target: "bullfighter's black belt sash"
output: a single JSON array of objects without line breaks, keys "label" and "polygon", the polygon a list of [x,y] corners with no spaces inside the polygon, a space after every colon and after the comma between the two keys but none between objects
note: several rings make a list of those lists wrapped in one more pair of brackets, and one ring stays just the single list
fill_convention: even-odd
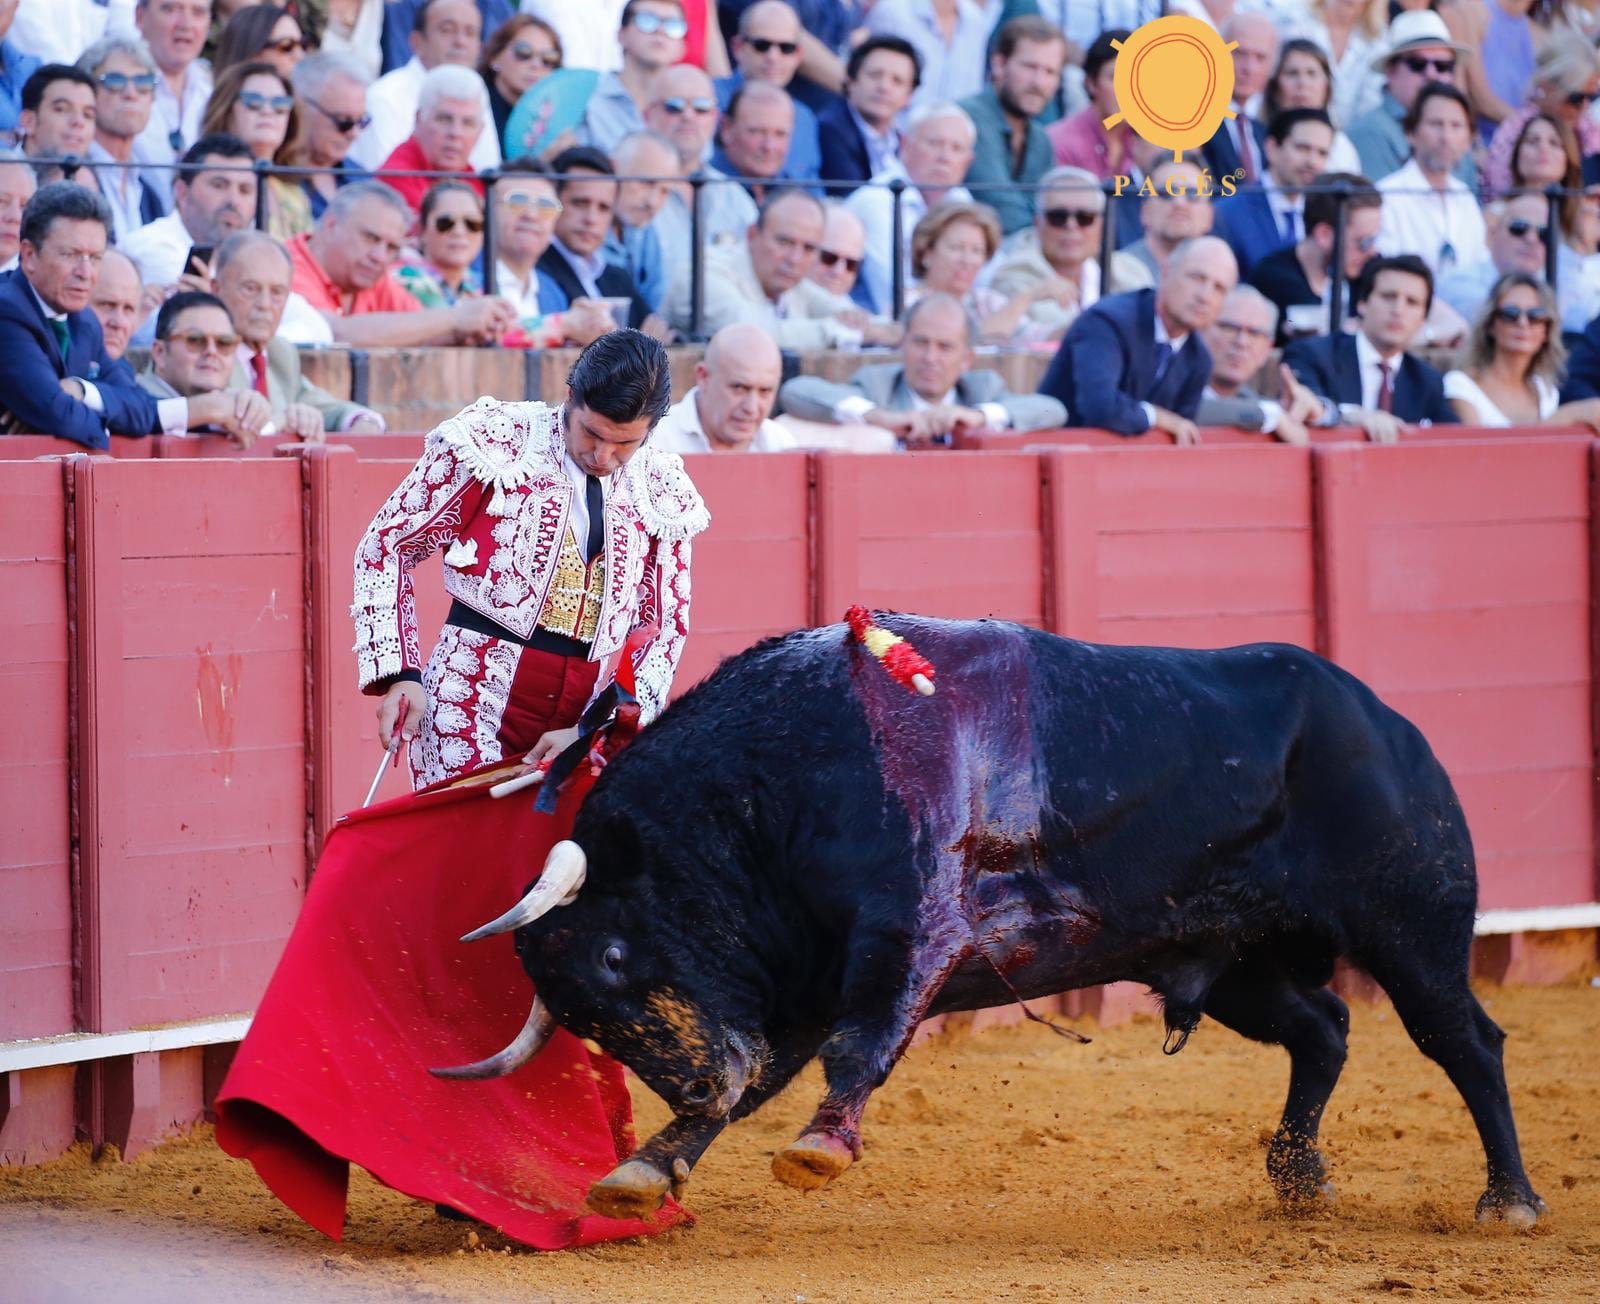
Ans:
[{"label": "bullfighter's black belt sash", "polygon": [[518,635],[479,612],[469,607],[459,599],[453,599],[446,622],[461,628],[533,649],[564,656],[588,660],[591,644],[537,627],[526,637]]}]

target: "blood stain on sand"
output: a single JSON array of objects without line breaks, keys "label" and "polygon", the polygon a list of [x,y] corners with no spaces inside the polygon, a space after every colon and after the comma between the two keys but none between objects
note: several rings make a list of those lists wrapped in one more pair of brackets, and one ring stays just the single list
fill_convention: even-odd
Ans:
[{"label": "blood stain on sand", "polygon": [[[1507,1046],[1508,1072],[1530,1175],[1553,1212],[1532,1234],[1472,1222],[1484,1164],[1464,1107],[1439,1070],[1414,1050],[1386,1006],[1353,1010],[1350,1060],[1324,1129],[1337,1203],[1293,1216],[1279,1210],[1267,1189],[1262,1140],[1282,1107],[1287,1057],[1204,1021],[1181,1056],[1160,1055],[1161,1025],[1148,1019],[1097,1032],[1093,1046],[1075,1046],[1030,1025],[920,1044],[877,1096],[867,1118],[867,1155],[831,1188],[805,1196],[776,1185],[767,1170],[772,1151],[800,1131],[821,1091],[816,1069],[751,1120],[730,1129],[699,1164],[686,1199],[702,1222],[655,1239],[539,1256],[488,1230],[440,1221],[429,1207],[354,1174],[345,1242],[329,1243],[276,1203],[248,1166],[223,1156],[206,1128],[124,1163],[91,1163],[82,1148],[49,1165],[0,1171],[0,1277],[9,1298],[250,1303],[288,1299],[615,1301],[676,1298],[700,1302],[999,1299],[1337,1301],[1384,1296],[1593,1300],[1600,1261],[1600,1063],[1593,1036],[1600,995],[1586,985],[1492,991],[1494,1017],[1518,1030]],[[641,1135],[667,1121],[661,1102],[636,1087]]]}]

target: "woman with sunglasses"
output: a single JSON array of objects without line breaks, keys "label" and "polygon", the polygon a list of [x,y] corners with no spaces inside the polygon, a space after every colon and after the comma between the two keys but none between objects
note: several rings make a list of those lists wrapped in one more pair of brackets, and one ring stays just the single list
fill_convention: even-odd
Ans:
[{"label": "woman with sunglasses", "polygon": [[[296,124],[294,99],[287,79],[270,63],[258,61],[234,65],[218,77],[203,119],[202,134],[227,133],[238,137],[248,146],[254,159],[281,164],[287,159]],[[292,179],[276,176],[267,178],[268,233],[284,241],[312,229],[309,197]]]},{"label": "woman with sunglasses", "polygon": [[482,198],[469,186],[459,181],[448,180],[435,183],[425,194],[421,203],[417,253],[408,253],[394,274],[396,279],[419,300],[424,308],[443,307],[482,293],[481,281],[473,268],[484,245],[484,210]]},{"label": "woman with sunglasses", "polygon": [[1566,352],[1560,336],[1554,296],[1542,279],[1514,271],[1497,280],[1473,326],[1461,368],[1447,373],[1443,390],[1463,424],[1486,427],[1583,424],[1600,429],[1600,398],[1561,404],[1557,393],[1565,372]]},{"label": "woman with sunglasses", "polygon": [[1524,128],[1534,117],[1545,116],[1568,127],[1576,136],[1581,157],[1600,154],[1600,125],[1587,112],[1600,90],[1600,55],[1591,44],[1576,38],[1548,43],[1540,52],[1535,66],[1533,84],[1525,104],[1501,121],[1490,142],[1483,175],[1487,194],[1500,195],[1512,188],[1511,166]]},{"label": "woman with sunglasses", "polygon": [[296,17],[287,8],[275,5],[259,4],[240,9],[228,20],[219,37],[213,67],[214,73],[219,77],[230,68],[248,62],[265,62],[270,64],[286,79],[310,46]]},{"label": "woman with sunglasses", "polygon": [[513,108],[524,93],[563,64],[562,44],[553,27],[532,14],[518,14],[501,24],[485,43],[477,70],[488,89],[497,138],[502,139]]},{"label": "woman with sunglasses", "polygon": [[[1332,113],[1330,101],[1333,85],[1332,71],[1328,56],[1321,46],[1309,38],[1297,37],[1285,41],[1281,46],[1277,65],[1263,93],[1264,105],[1260,120],[1270,122],[1281,110],[1297,108],[1315,108]],[[1336,123],[1335,132],[1324,170],[1330,172],[1360,173],[1360,157],[1353,144]]]}]

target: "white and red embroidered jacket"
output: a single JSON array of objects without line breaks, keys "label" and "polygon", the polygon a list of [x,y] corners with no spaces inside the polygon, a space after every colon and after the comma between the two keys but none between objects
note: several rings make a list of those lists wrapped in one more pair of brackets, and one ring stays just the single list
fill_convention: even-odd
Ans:
[{"label": "white and red embroidered jacket", "polygon": [[[443,547],[445,587],[452,597],[524,639],[533,632],[550,588],[576,492],[565,471],[560,409],[536,402],[502,402],[486,396],[436,428],[427,438],[423,456],[382,507],[356,550],[353,606],[362,689],[401,672],[423,668],[410,571],[429,555]],[[689,626],[691,539],[709,524],[709,513],[676,454],[654,450],[648,442],[609,479],[605,497],[606,588],[589,657],[597,662],[620,650],[633,628],[656,623],[660,631],[637,658],[636,675],[642,718],[648,721],[664,706]]]}]

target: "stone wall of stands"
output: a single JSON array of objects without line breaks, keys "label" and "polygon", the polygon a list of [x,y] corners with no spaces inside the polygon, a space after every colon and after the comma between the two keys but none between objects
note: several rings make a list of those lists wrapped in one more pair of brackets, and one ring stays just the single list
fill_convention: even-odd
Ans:
[{"label": "stone wall of stands", "polygon": [[[361,530],[421,449],[421,435],[391,433],[305,450],[270,440],[242,459],[219,440],[117,440],[116,457],[69,456],[55,439],[0,438],[0,724],[0,1163],[37,1162],[82,1137],[132,1152],[200,1116],[291,927],[324,830],[362,797],[374,763],[371,701],[357,694],[349,621],[350,559]],[[1436,431],[1396,449],[1330,439],[1302,449],[1208,432],[1202,447],[1183,449],[1074,431],[994,439],[1007,449],[864,457],[828,453],[691,459],[715,523],[696,545],[694,625],[679,688],[766,634],[839,619],[852,601],[954,617],[1003,616],[1091,640],[1209,646],[1273,638],[1312,647],[1350,667],[1425,729],[1460,789],[1478,844],[1484,909],[1571,907],[1596,902],[1594,653],[1595,441],[1577,433]],[[1577,963],[1594,960],[1594,932],[1491,939],[1483,957],[1494,977],[1536,977],[1551,944]],[[1042,1003],[1071,1013],[1126,1014],[1129,993],[1109,988]],[[421,582],[424,622],[444,612],[436,567]],[[969,1027],[1015,1016],[1002,1010],[948,1021]]]}]

